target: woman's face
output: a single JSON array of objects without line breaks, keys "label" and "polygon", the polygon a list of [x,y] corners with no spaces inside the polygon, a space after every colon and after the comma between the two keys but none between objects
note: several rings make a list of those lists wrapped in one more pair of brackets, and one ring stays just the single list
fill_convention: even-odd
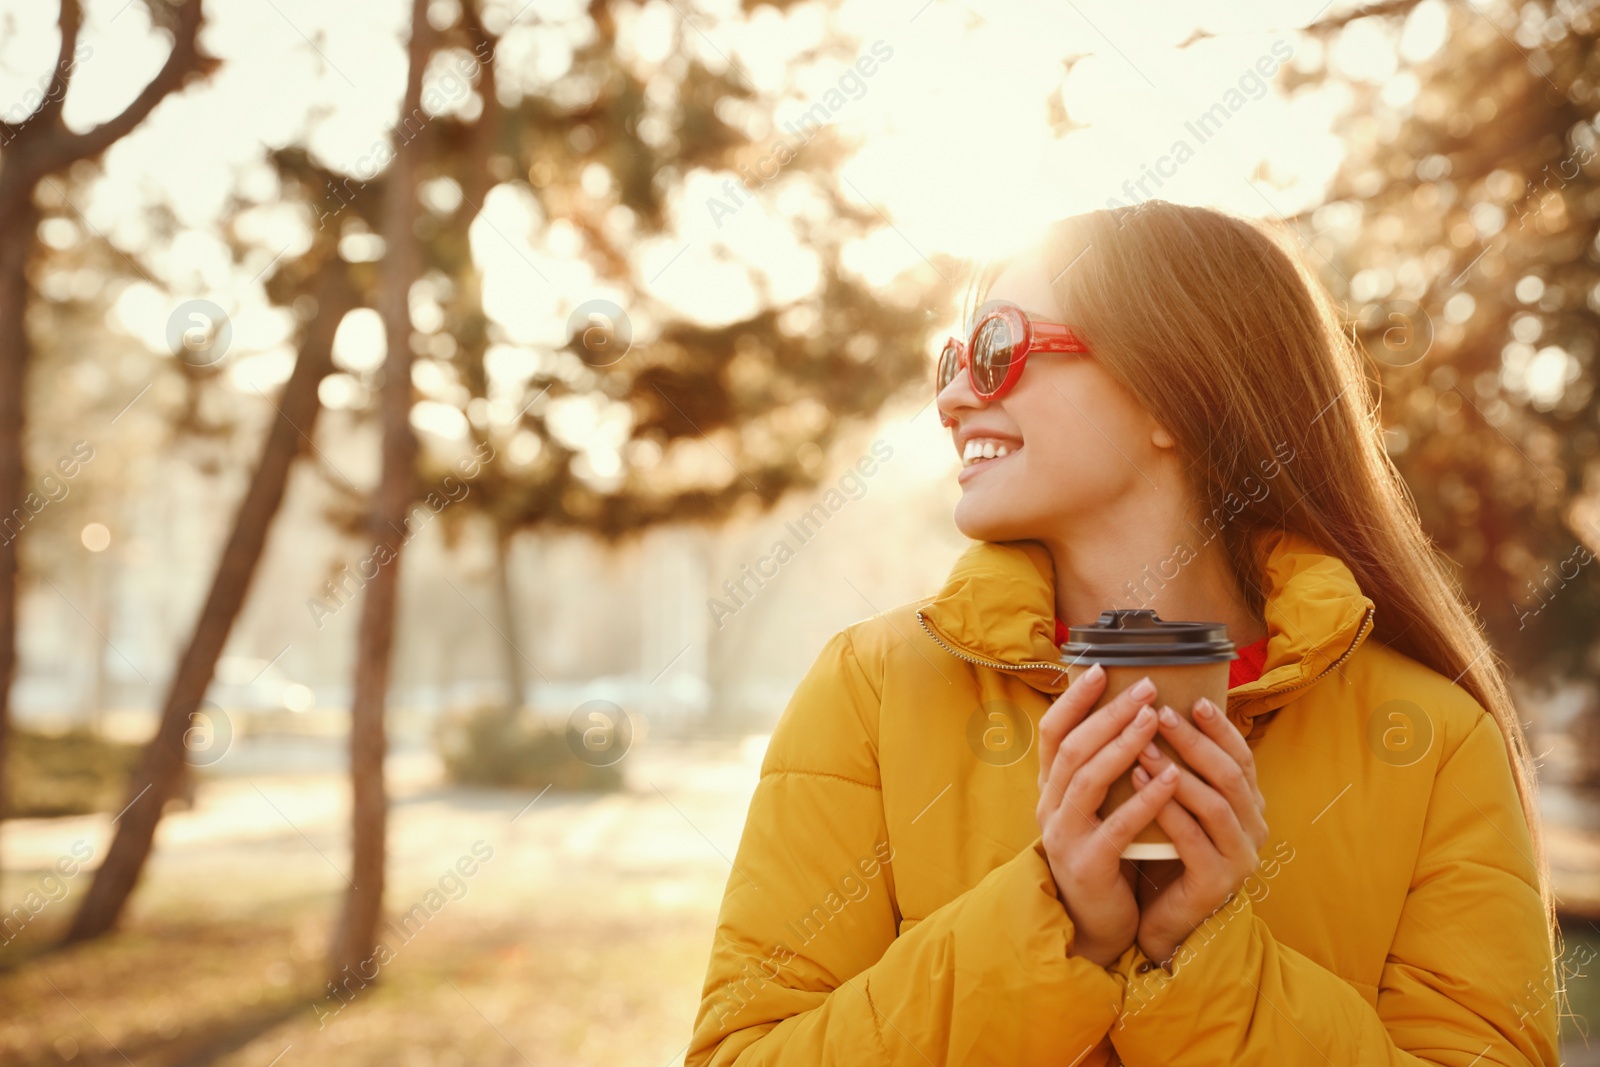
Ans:
[{"label": "woman's face", "polygon": [[[959,530],[972,539],[991,541],[1062,539],[1082,523],[1124,517],[1128,504],[1155,483],[1168,484],[1163,465],[1172,461],[1172,439],[1136,399],[1098,364],[1092,354],[1029,353],[1023,375],[1011,391],[991,402],[974,395],[967,372],[958,373],[936,398],[941,415],[954,422],[951,432],[958,456],[964,455],[968,441],[992,442],[1007,449],[1005,457],[964,461],[958,478],[963,492],[953,514]],[[1012,301],[1037,321],[1062,322],[1045,268],[1036,251],[1019,255],[993,284],[986,299]]]}]

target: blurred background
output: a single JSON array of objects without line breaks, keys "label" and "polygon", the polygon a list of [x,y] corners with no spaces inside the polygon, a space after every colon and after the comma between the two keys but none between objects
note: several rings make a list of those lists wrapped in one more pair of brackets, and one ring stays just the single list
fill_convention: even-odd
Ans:
[{"label": "blurred background", "polygon": [[680,1064],[722,892],[769,730],[826,638],[845,625],[935,590],[966,543],[951,522],[957,460],[930,404],[932,364],[973,264],[1023,246],[1049,218],[1154,198],[1216,206],[1290,230],[1374,359],[1389,450],[1510,670],[1541,768],[1546,828],[1569,950],[1565,1062],[1599,1064],[1600,820],[1600,404],[1593,387],[1600,316],[1600,12],[1587,2],[970,3],[959,0],[571,3],[554,0],[0,0],[0,1011],[0,1064]]}]

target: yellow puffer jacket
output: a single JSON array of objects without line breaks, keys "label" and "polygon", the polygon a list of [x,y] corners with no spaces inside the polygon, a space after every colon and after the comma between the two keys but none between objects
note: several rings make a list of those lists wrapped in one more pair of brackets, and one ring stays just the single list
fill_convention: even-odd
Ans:
[{"label": "yellow puffer jacket", "polygon": [[1053,640],[1053,560],[1037,542],[973,543],[936,596],[853,625],[831,638],[794,694],[772,737],[724,897],[686,1067],[709,1065],[1152,1065],[1557,1065],[1557,1009],[1530,838],[1495,720],[1453,681],[1368,637],[1375,609],[1344,563],[1294,532],[1265,534],[1268,650],[1261,678],[1229,691],[1228,716],[1250,737],[1272,837],[1245,886],[1186,940],[1171,976],[1133,947],[1108,969],[1069,954],[1074,929],[1057,896],[1037,828],[1037,722],[1064,685]]}]

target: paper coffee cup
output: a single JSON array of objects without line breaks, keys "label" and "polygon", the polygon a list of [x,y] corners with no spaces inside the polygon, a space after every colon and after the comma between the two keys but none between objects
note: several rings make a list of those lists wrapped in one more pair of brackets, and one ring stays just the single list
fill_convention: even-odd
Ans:
[{"label": "paper coffee cup", "polygon": [[[1230,661],[1239,657],[1223,622],[1163,621],[1150,609],[1106,610],[1093,625],[1069,627],[1069,641],[1061,647],[1061,660],[1072,682],[1097,662],[1106,671],[1106,685],[1091,714],[1147,674],[1158,689],[1149,702],[1156,709],[1167,703],[1184,719],[1191,719],[1193,706],[1202,696],[1208,698],[1225,714]],[[1178,859],[1178,852],[1158,823],[1151,821],[1120,855],[1127,860]],[[1103,820],[1137,791],[1131,776],[1137,761],[1110,786],[1098,816]],[[1158,731],[1153,741],[1164,754],[1182,767],[1188,766]]]}]

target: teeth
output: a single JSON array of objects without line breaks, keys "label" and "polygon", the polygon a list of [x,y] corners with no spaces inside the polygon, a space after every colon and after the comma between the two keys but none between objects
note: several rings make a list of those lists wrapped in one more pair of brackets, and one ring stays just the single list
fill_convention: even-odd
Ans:
[{"label": "teeth", "polygon": [[1003,457],[1009,454],[1012,450],[1010,446],[1003,442],[992,439],[972,439],[967,442],[963,451],[963,466],[969,466],[981,460]]}]

